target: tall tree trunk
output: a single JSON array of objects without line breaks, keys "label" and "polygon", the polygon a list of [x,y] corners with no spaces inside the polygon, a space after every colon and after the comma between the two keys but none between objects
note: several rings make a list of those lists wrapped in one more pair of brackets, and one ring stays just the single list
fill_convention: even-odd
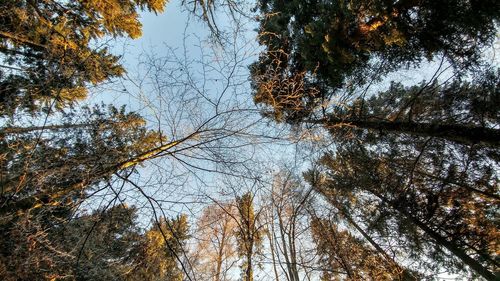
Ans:
[{"label": "tall tree trunk", "polygon": [[358,119],[344,119],[332,117],[324,119],[304,121],[310,123],[321,124],[328,128],[333,128],[341,126],[353,126],[365,129],[376,130],[383,132],[403,133],[420,136],[443,138],[454,142],[468,145],[480,143],[495,147],[500,146],[500,130],[488,128],[453,124],[442,124],[424,123],[378,120],[374,121]]},{"label": "tall tree trunk", "polygon": [[68,129],[79,128],[84,128],[102,124],[107,126],[112,125],[118,125],[126,122],[107,122],[103,122],[98,124],[94,123],[84,123],[72,124],[52,125],[42,126],[20,127],[6,127],[0,130],[0,137],[4,135],[15,134],[22,134],[40,131],[55,131]]},{"label": "tall tree trunk", "polygon": [[[59,197],[54,198],[52,195],[51,201],[56,200],[74,190],[80,190],[89,184],[119,171],[157,157],[161,154],[166,152],[173,147],[188,139],[187,137],[178,141],[173,141],[135,156],[119,163],[108,166],[93,174],[91,178],[84,178],[78,179],[69,187],[55,194]],[[39,206],[40,208],[44,204],[36,204],[39,202],[39,198],[33,197],[28,197],[10,203],[8,198],[0,207],[0,215],[3,215],[7,213],[15,213],[22,210],[23,211]],[[4,182],[7,187],[2,190],[3,193],[10,193],[16,185],[15,183],[11,182],[6,183]],[[24,176],[30,176],[28,173]]]},{"label": "tall tree trunk", "polygon": [[286,240],[285,241],[286,232],[282,217],[280,211],[278,211],[278,218],[280,234],[283,250],[282,250],[284,258],[285,258],[285,263],[287,268],[289,279],[291,281],[295,281],[294,278],[293,269],[292,271],[290,257],[288,253],[288,248]]},{"label": "tall tree trunk", "polygon": [[299,278],[297,266],[297,260],[295,242],[295,221],[294,217],[291,218],[290,229],[289,234],[288,234],[290,258],[291,262],[290,266],[291,272],[294,277],[294,281],[299,281]]},{"label": "tall tree trunk", "polygon": [[380,199],[386,204],[390,206],[394,209],[400,213],[423,231],[428,235],[439,245],[444,247],[458,258],[478,274],[488,280],[498,280],[496,275],[481,264],[476,260],[467,254],[464,249],[449,241],[444,237],[414,216],[409,213],[402,207],[396,204],[392,201],[388,200],[383,196],[375,192],[371,192]]},{"label": "tall tree trunk", "polygon": [[223,228],[223,234],[222,232],[221,242],[219,246],[219,250],[217,254],[216,263],[215,281],[221,281],[220,276],[222,268],[222,264],[224,252],[225,243],[226,235],[226,223]]},{"label": "tall tree trunk", "polygon": [[246,260],[247,258],[247,266],[245,270],[245,281],[253,281],[253,269],[252,258],[253,254],[251,249],[247,251]]},{"label": "tall tree trunk", "polygon": [[265,234],[268,238],[271,255],[272,261],[273,272],[275,276],[275,281],[279,281],[279,276],[276,265],[276,258],[275,249],[274,245],[275,241],[273,237],[274,233],[274,207],[272,204],[269,209],[271,213],[270,215],[266,212],[268,220],[267,221],[267,230]]}]

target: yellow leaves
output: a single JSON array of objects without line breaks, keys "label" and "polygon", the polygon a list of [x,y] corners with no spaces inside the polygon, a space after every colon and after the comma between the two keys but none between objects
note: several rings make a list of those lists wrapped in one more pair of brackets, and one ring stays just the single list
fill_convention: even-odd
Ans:
[{"label": "yellow leaves", "polygon": [[[361,27],[362,30],[364,31],[368,31],[368,32],[377,30],[377,29],[383,25],[384,25],[384,21],[376,21],[368,25],[362,26]],[[387,17],[384,17],[384,20],[387,20]]]},{"label": "yellow leaves", "polygon": [[[404,36],[398,29],[393,27],[391,29],[390,17],[385,15],[380,18],[371,20],[366,23],[361,22],[359,25],[359,31],[371,41],[375,43],[381,44],[382,43],[389,46],[394,45],[402,46],[407,42]],[[386,27],[383,30],[382,27]]]},{"label": "yellow leaves", "polygon": [[394,28],[395,29],[392,29],[390,34],[386,36],[384,36],[384,43],[389,46],[394,45],[402,46],[407,42],[406,39],[402,33],[398,30]]},{"label": "yellow leaves", "polygon": [[148,10],[156,13],[161,12],[163,12],[166,4],[169,1],[165,0],[145,0],[146,3],[148,7]]},{"label": "yellow leaves", "polygon": [[124,15],[117,21],[116,26],[119,28],[123,29],[130,37],[130,38],[135,39],[139,38],[142,34],[142,26],[140,22],[138,20],[138,14],[134,13],[130,14]]},{"label": "yellow leaves", "polygon": [[[165,243],[165,238],[164,240],[163,236],[160,231],[156,230],[150,230],[146,233],[146,237],[148,241],[148,248],[151,248],[151,251],[154,251],[154,249],[164,247]],[[167,236],[167,240],[168,239],[168,235],[169,233],[168,232],[164,234]],[[150,249],[147,250],[150,251]]]},{"label": "yellow leaves", "polygon": [[45,205],[41,203],[38,203],[36,204],[31,208],[33,209],[37,209]]},{"label": "yellow leaves", "polygon": [[109,0],[105,1],[99,0],[94,0],[90,1],[84,1],[83,5],[90,12],[89,14],[97,19],[99,24],[103,25],[103,28],[98,28],[104,32],[97,35],[102,36],[106,33],[116,36],[125,33],[131,38],[136,39],[142,35],[142,26],[139,20],[139,15],[136,10],[138,9],[151,11],[156,13],[165,11],[163,10],[168,0],[147,0],[133,1]]},{"label": "yellow leaves", "polygon": [[306,25],[304,28],[304,32],[307,34],[313,35],[314,33],[312,28],[310,24]]},{"label": "yellow leaves", "polygon": [[84,100],[87,96],[87,89],[84,87],[77,87],[73,88],[52,89],[51,96],[47,97],[47,102],[52,102],[55,97],[56,101],[56,107],[61,108],[66,107],[64,106],[70,105],[76,102]]},{"label": "yellow leaves", "polygon": [[26,10],[21,8],[15,7],[10,12],[14,15],[16,15],[12,18],[16,18],[21,22],[23,22],[29,20],[29,16]]}]

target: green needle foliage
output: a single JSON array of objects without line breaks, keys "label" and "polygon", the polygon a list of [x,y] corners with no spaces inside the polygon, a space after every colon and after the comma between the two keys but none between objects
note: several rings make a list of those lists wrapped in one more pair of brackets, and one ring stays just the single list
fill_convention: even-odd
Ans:
[{"label": "green needle foliage", "polygon": [[0,2],[0,59],[3,64],[0,68],[0,116],[12,116],[18,110],[24,110],[33,114],[42,109],[46,112],[72,105],[86,97],[88,85],[94,85],[125,73],[119,62],[119,58],[109,52],[103,40],[125,35],[137,39],[141,34],[141,25],[138,12],[145,9],[154,13],[163,11],[166,0],[63,1],[57,0],[10,0]]},{"label": "green needle foliage", "polygon": [[469,68],[478,64],[483,46],[491,44],[496,35],[496,28],[500,15],[500,4],[493,0],[480,1],[446,0],[433,1],[429,0],[419,1],[410,0],[394,1],[298,1],[262,0],[257,3],[260,10],[259,23],[259,41],[266,49],[261,53],[258,61],[251,66],[254,86],[254,97],[256,102],[269,107],[276,119],[293,123],[299,122],[313,113],[316,108],[322,105],[351,83],[362,84],[374,76],[379,77],[402,66],[417,65],[425,59],[431,59],[438,55],[443,56],[457,69]]},{"label": "green needle foliage", "polygon": [[[8,246],[12,251],[9,257],[4,256],[0,257],[0,275],[3,280],[59,280],[63,279],[78,280],[111,280],[136,281],[143,280],[182,280],[182,274],[173,255],[178,254],[187,236],[188,227],[185,215],[172,219],[160,218],[161,223],[166,240],[159,236],[158,228],[154,226],[144,231],[140,229],[137,223],[137,209],[120,204],[106,209],[99,209],[89,214],[83,214],[62,225],[26,236],[26,228],[22,228],[23,224],[19,224],[13,230],[18,235],[9,237],[9,240],[2,240],[2,251]],[[172,247],[167,247],[164,242],[171,243]],[[170,224],[170,228],[166,227],[166,223]],[[29,223],[25,220],[24,227]],[[28,243],[22,239],[27,239]]]}]

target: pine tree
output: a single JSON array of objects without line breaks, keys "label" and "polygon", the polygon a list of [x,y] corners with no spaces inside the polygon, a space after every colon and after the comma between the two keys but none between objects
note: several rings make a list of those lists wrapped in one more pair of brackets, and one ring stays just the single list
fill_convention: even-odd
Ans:
[{"label": "pine tree", "polygon": [[[52,242],[42,235],[51,229],[63,227],[72,216],[78,204],[106,185],[115,173],[129,173],[133,165],[140,163],[142,158],[159,146],[162,140],[158,133],[147,130],[143,119],[134,113],[127,113],[124,108],[97,106],[66,116],[67,124],[75,124],[75,117],[83,123],[78,126],[58,125],[56,131],[49,130],[41,136],[38,129],[19,130],[23,133],[1,135],[1,161],[2,171],[0,179],[2,188],[0,199],[0,231],[5,239],[0,246],[0,257],[16,256],[14,252],[29,246],[40,235],[44,243],[34,243],[31,247],[37,248]],[[41,255],[51,256],[51,251],[42,252]],[[37,267],[26,262],[27,266]],[[34,261],[35,265],[42,262]]]},{"label": "pine tree", "polygon": [[140,247],[138,264],[130,275],[125,280],[135,281],[146,280],[158,281],[162,280],[183,281],[184,275],[179,266],[179,257],[182,253],[185,241],[189,238],[189,227],[186,215],[181,215],[174,219],[170,219],[162,217],[157,221],[152,222],[152,227],[145,232],[143,241]]},{"label": "pine tree", "polygon": [[[12,233],[23,234],[10,236],[8,240],[3,242],[2,253],[6,250],[5,245],[11,243],[12,250],[9,256],[0,256],[0,277],[4,280],[40,280],[44,279],[99,280],[182,280],[182,274],[175,259],[174,254],[179,255],[187,237],[188,228],[186,216],[170,219],[161,218],[162,231],[166,238],[160,233],[158,227],[154,226],[144,232],[139,227],[137,223],[137,208],[121,204],[106,208],[96,209],[91,213],[83,213],[59,226],[45,229],[38,229],[39,233],[22,233],[23,225],[19,223],[15,225]],[[170,247],[165,246],[168,242]]]},{"label": "pine tree", "polygon": [[491,44],[497,31],[496,25],[500,16],[498,1],[466,1],[458,0],[420,1],[407,0],[397,1],[297,1],[263,0],[258,3],[260,11],[259,41],[266,48],[261,54],[258,61],[251,67],[255,101],[269,108],[275,119],[295,123],[307,118],[330,102],[345,93],[349,94],[353,85],[362,85],[374,78],[379,78],[392,71],[408,65],[418,65],[426,59],[432,59],[437,55],[446,57],[458,72],[478,65],[483,47]]},{"label": "pine tree", "polygon": [[311,229],[314,240],[316,244],[316,250],[319,256],[319,265],[322,270],[322,280],[358,280],[416,280],[403,275],[403,269],[392,261],[386,259],[374,250],[370,248],[359,239],[350,234],[347,230],[342,230],[334,223],[324,218],[313,217],[311,223]]},{"label": "pine tree", "polygon": [[[159,146],[161,139],[158,133],[146,130],[144,120],[135,113],[126,113],[124,106],[120,109],[111,106],[107,109],[101,105],[74,113],[84,115],[77,117],[86,120],[84,125],[76,128],[70,125],[46,136],[40,137],[37,130],[30,130],[20,135],[4,135],[0,142],[2,146],[2,160],[0,165],[4,167],[0,181],[2,185],[2,190],[0,214],[14,213],[44,206],[65,204],[64,202],[72,203],[79,198],[85,198],[85,194],[104,180],[109,179],[114,173],[126,168],[135,162],[137,158],[148,153],[152,149]],[[77,116],[67,118],[68,124],[72,124]]]},{"label": "pine tree", "polygon": [[[498,249],[495,243],[498,235],[495,219],[497,212],[498,196],[485,191],[496,181],[497,175],[489,170],[481,158],[477,159],[473,154],[464,156],[460,159],[452,158],[458,151],[454,151],[439,141],[411,139],[405,143],[400,140],[363,146],[354,142],[339,149],[333,154],[325,155],[321,162],[325,168],[325,179],[316,185],[317,190],[334,201],[339,201],[346,206],[354,202],[364,215],[371,229],[382,236],[405,237],[409,253],[413,251],[413,256],[426,255],[448,270],[455,271],[466,265],[473,271],[489,280],[495,280],[496,261]],[[467,188],[476,180],[485,187]],[[466,165],[459,165],[460,161]]]},{"label": "pine tree", "polygon": [[398,83],[392,83],[388,90],[373,95],[367,100],[359,98],[345,105],[333,107],[331,112],[326,118],[319,120],[311,120],[311,122],[324,124],[339,141],[349,133],[357,135],[368,134],[375,135],[379,134],[423,136],[444,139],[458,144],[490,147],[491,151],[500,145],[500,131],[497,127],[500,123],[500,110],[495,106],[500,100],[500,70],[487,70],[477,74],[472,81],[467,81],[457,78],[448,82],[440,83],[436,80],[431,83],[423,82],[419,85],[406,87]]},{"label": "pine tree", "polygon": [[[166,0],[61,1],[57,0],[44,1],[36,0],[14,0],[0,2],[0,49],[3,64],[0,68],[0,116],[13,115],[18,111],[37,112],[41,109],[47,112],[65,107],[85,98],[88,84],[96,84],[111,78],[121,76],[125,71],[119,63],[119,57],[111,54],[107,48],[100,47],[96,42],[106,37],[128,36],[135,39],[141,35],[141,25],[139,21],[138,10],[148,10],[156,13],[163,11]],[[51,108],[53,102],[56,108]]]},{"label": "pine tree", "polygon": [[55,246],[68,253],[71,258],[63,257],[59,260],[54,262],[50,271],[53,276],[58,271],[59,276],[72,275],[78,280],[126,280],[141,261],[139,245],[145,240],[137,223],[137,208],[119,204],[106,209],[98,209],[89,214],[84,214],[74,218],[62,227],[49,231],[51,243]]}]

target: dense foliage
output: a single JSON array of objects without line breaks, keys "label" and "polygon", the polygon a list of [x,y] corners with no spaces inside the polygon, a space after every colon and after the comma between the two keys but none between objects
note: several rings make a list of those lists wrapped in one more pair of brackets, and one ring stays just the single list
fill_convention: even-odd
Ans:
[{"label": "dense foliage", "polygon": [[2,1],[0,5],[0,59],[5,64],[0,71],[0,116],[15,114],[18,110],[25,110],[35,114],[40,110],[47,112],[56,109],[61,109],[85,98],[87,91],[86,87],[90,84],[94,85],[114,77],[121,76],[125,71],[119,63],[119,57],[111,54],[103,40],[106,37],[113,37],[126,35],[136,39],[141,33],[138,10],[147,10],[155,12],[163,11],[166,0],[86,1],[65,1],[15,0],[13,1]]},{"label": "dense foliage", "polygon": [[442,56],[458,69],[476,66],[479,62],[482,48],[495,40],[496,28],[500,15],[498,1],[474,1],[452,0],[428,1],[287,1],[259,1],[260,17],[259,41],[265,48],[251,68],[255,92],[254,97],[256,102],[267,106],[276,119],[293,123],[298,122],[316,112],[320,107],[327,107],[332,98],[337,97],[343,92],[349,92],[353,86],[363,84],[406,65],[417,65],[438,56]]}]

